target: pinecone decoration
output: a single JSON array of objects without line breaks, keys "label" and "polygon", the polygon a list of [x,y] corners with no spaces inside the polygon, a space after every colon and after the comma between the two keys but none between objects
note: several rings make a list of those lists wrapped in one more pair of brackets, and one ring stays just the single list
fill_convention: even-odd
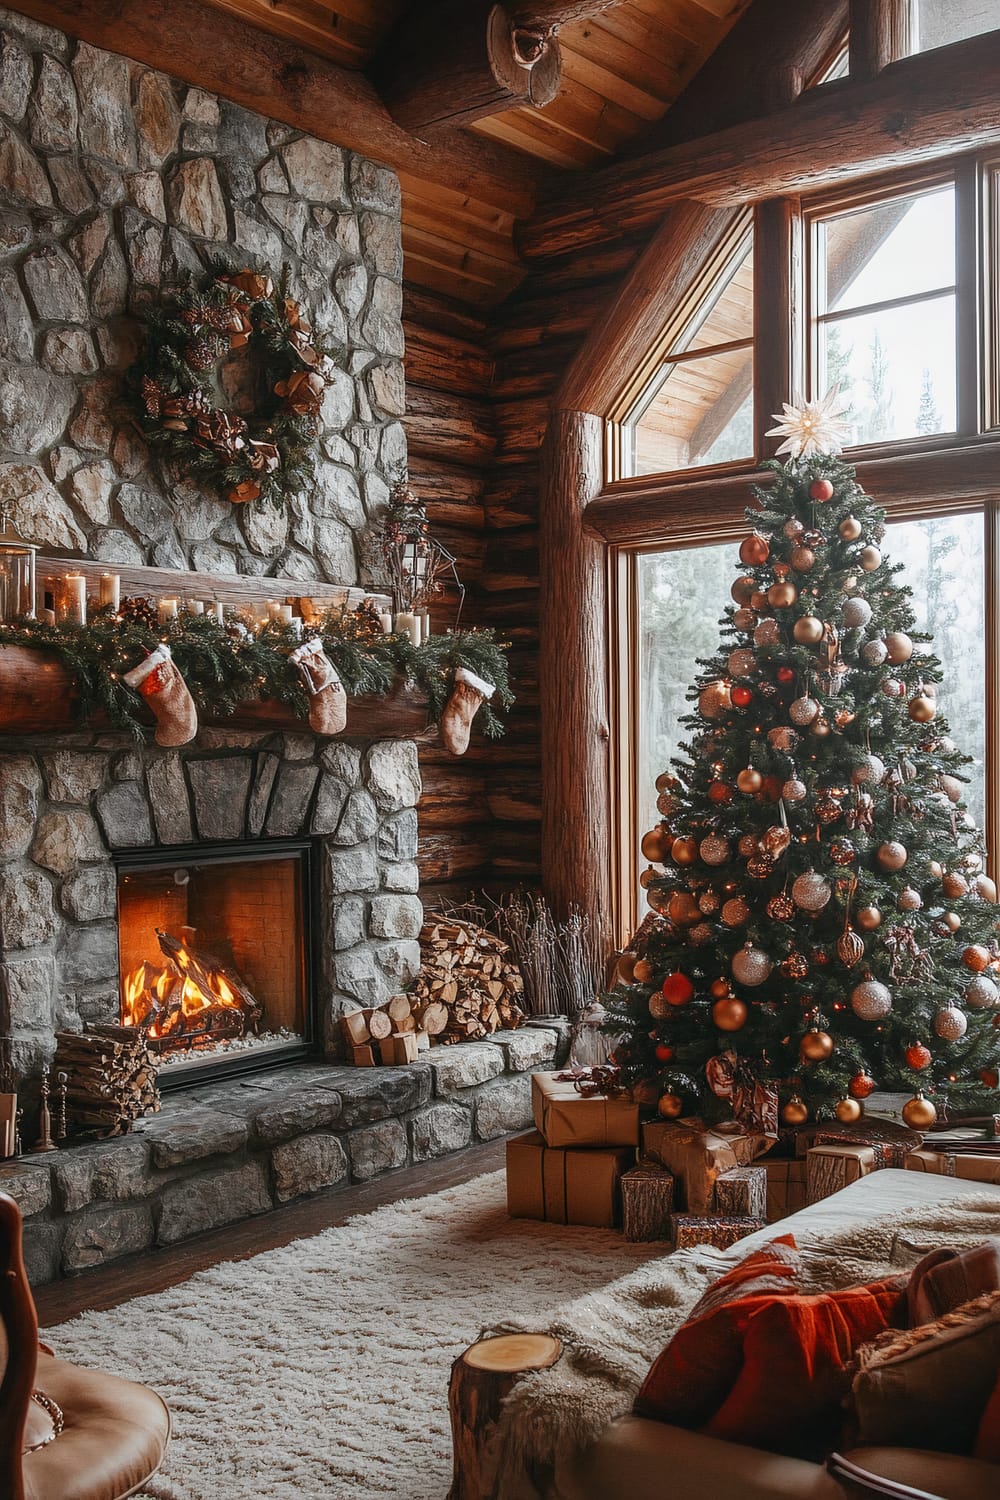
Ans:
[{"label": "pinecone decoration", "polygon": [[144,405],[149,416],[154,419],[160,417],[163,400],[166,394],[165,390],[150,376],[143,376],[141,382],[141,393]]},{"label": "pinecone decoration", "polygon": [[196,441],[200,446],[211,448],[226,458],[232,458],[245,447],[246,422],[239,416],[216,410],[198,416],[196,426]]},{"label": "pinecone decoration", "polygon": [[120,601],[118,614],[121,622],[155,628],[158,622],[157,609],[150,599],[140,596],[125,596]]},{"label": "pinecone decoration", "polygon": [[178,316],[180,321],[187,327],[196,328],[202,326],[205,320],[205,313],[202,307],[183,309]]},{"label": "pinecone decoration", "polygon": [[188,342],[184,350],[184,360],[193,371],[204,371],[212,368],[222,356],[226,348],[226,342],[217,334],[196,337]]}]

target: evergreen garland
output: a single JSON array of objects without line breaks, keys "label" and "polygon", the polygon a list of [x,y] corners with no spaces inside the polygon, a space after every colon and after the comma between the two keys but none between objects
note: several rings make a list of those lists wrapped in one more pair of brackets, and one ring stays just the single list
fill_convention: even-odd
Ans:
[{"label": "evergreen garland", "polygon": [[[96,613],[85,627],[67,623],[51,625],[32,620],[0,627],[0,643],[52,652],[72,674],[78,690],[80,721],[96,711],[104,712],[112,725],[143,739],[148,727],[142,698],[121,679],[160,643],[165,640],[201,714],[223,716],[234,714],[241,703],[259,699],[275,699],[306,720],[309,706],[298,672],[288,658],[301,639],[290,627],[270,620],[255,634],[237,622],[222,625],[211,615],[181,615],[162,627],[122,618],[106,610]],[[438,722],[450,694],[456,667],[462,666],[497,684],[493,705],[504,709],[514,701],[508,677],[505,643],[490,628],[433,636],[416,649],[405,634],[382,635],[371,621],[370,609],[363,605],[358,610],[336,609],[305,629],[304,638],[319,637],[348,694],[388,694],[398,674],[427,695],[429,723]],[[476,718],[477,727],[492,738],[503,733],[501,720],[484,704]]]}]

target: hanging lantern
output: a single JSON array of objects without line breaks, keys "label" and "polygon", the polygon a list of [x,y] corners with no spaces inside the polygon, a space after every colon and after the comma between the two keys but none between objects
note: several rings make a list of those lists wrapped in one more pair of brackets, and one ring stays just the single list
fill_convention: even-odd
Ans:
[{"label": "hanging lantern", "polygon": [[35,618],[35,562],[36,546],[26,542],[19,534],[7,513],[0,511],[0,623],[11,623],[20,618]]}]

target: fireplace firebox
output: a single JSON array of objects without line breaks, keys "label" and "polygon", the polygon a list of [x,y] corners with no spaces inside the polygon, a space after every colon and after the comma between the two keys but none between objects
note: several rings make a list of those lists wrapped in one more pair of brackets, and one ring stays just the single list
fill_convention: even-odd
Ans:
[{"label": "fireplace firebox", "polygon": [[116,861],[121,1022],[142,1029],[158,1062],[161,1088],[210,1076],[256,1070],[309,1052],[312,1041],[311,992],[310,845],[304,842],[272,841],[251,849],[243,844],[207,851],[205,846],[172,849],[169,858],[140,851],[123,854]]}]

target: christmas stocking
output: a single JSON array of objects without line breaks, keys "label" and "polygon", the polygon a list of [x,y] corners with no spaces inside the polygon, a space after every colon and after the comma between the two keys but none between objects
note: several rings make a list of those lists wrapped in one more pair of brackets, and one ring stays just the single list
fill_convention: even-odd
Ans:
[{"label": "christmas stocking", "polygon": [[299,646],[290,654],[290,659],[296,666],[310,699],[309,724],[316,734],[328,736],[338,734],[345,728],[347,720],[347,697],[339,676],[326,654],[319,638],[313,638]]},{"label": "christmas stocking", "polygon": [[161,746],[174,747],[186,744],[194,738],[198,729],[196,707],[187,686],[173,661],[169,647],[161,643],[145,660],[124,675],[123,680],[146,700],[157,721],[155,740]]},{"label": "christmas stocking", "polygon": [[441,718],[441,738],[447,750],[455,756],[463,755],[469,744],[472,722],[481,704],[491,698],[495,689],[494,685],[465,668],[456,669],[453,688]]}]

